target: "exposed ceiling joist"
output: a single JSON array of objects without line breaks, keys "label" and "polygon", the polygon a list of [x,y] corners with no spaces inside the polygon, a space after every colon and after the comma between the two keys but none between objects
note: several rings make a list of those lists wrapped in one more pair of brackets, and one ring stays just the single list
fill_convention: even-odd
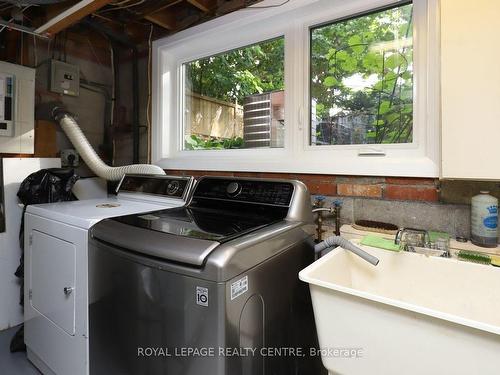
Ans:
[{"label": "exposed ceiling joist", "polygon": [[[136,44],[140,44],[148,40],[149,36],[154,40],[171,34],[229,12],[257,3],[262,0],[116,0],[66,0],[58,2],[36,6],[26,7],[23,17],[25,22],[21,23],[12,20],[4,23],[1,19],[12,18],[12,9],[6,7],[0,9],[0,29],[6,27],[33,34],[42,37],[51,37],[58,33],[84,21],[88,18],[99,22],[119,32],[128,33]],[[29,3],[36,0],[8,0],[18,2],[25,1]]]},{"label": "exposed ceiling joist", "polygon": [[224,2],[219,1],[217,8],[217,13],[220,14],[224,14],[238,10],[245,7],[247,5],[246,4],[245,0],[229,0],[227,1],[222,1]]},{"label": "exposed ceiling joist", "polygon": [[202,11],[207,13],[210,12],[216,8],[217,4],[217,0],[187,0],[190,4]]},{"label": "exposed ceiling joist", "polygon": [[150,4],[143,8],[139,10],[138,11],[138,15],[136,18],[140,19],[141,18],[146,18],[147,15],[158,12],[175,5],[183,2],[185,0],[165,0],[163,1],[156,1],[152,4]]},{"label": "exposed ceiling joist", "polygon": [[165,11],[161,11],[146,15],[144,18],[149,21],[163,28],[171,31],[175,30],[177,26],[177,22],[176,17],[172,12],[163,10]]},{"label": "exposed ceiling joist", "polygon": [[34,31],[39,34],[43,34],[54,35],[72,25],[78,22],[85,17],[110,3],[113,0],[82,0],[59,14]]}]

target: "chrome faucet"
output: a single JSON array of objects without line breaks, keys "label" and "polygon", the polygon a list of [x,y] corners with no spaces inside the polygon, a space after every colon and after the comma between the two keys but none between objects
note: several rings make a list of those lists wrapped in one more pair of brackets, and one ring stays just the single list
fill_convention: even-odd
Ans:
[{"label": "chrome faucet", "polygon": [[428,231],[420,229],[410,228],[402,228],[398,230],[395,239],[395,244],[399,245],[401,249],[405,251],[412,252],[421,253],[429,255],[434,255],[444,257],[450,257],[449,246],[445,246],[445,248],[438,248],[433,245],[430,240],[430,236]]},{"label": "chrome faucet", "polygon": [[327,231],[323,229],[323,217],[322,213],[326,212],[333,215],[335,222],[335,235],[340,236],[340,213],[342,202],[338,200],[334,201],[330,207],[324,207],[325,197],[320,195],[316,196],[314,205],[312,211],[314,213],[318,213],[315,222],[316,223],[317,241],[318,243],[322,241],[322,235]]},{"label": "chrome faucet", "polygon": [[395,244],[402,246],[405,251],[413,251],[412,248],[415,247],[429,247],[430,241],[428,231],[419,229],[411,228],[400,228],[397,233],[395,239]]}]

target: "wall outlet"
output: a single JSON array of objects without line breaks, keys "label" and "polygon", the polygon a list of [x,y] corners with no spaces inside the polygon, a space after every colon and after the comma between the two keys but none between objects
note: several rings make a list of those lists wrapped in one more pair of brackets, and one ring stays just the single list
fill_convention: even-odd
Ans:
[{"label": "wall outlet", "polygon": [[79,166],[79,156],[75,149],[71,149],[61,150],[61,156],[60,154],[61,160],[61,166],[64,167],[74,168]]}]

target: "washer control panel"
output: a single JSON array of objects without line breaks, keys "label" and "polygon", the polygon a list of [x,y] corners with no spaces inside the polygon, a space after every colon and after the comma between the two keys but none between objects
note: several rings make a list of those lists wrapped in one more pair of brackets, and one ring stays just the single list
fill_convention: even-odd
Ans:
[{"label": "washer control panel", "polygon": [[183,199],[187,193],[191,185],[192,181],[192,177],[159,176],[143,175],[125,175],[117,188],[117,193],[123,192],[132,193],[141,193],[157,195]]},{"label": "washer control panel", "polygon": [[294,187],[292,183],[286,181],[231,179],[206,177],[199,181],[194,193],[194,198],[213,199],[234,201],[261,204],[283,206],[289,206],[292,198]]}]

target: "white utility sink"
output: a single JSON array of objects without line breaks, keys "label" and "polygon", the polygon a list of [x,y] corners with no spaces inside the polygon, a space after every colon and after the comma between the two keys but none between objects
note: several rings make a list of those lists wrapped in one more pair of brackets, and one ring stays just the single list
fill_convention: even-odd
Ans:
[{"label": "white utility sink", "polygon": [[470,263],[456,260],[403,252],[398,253],[364,246],[359,246],[380,259],[378,266],[373,266],[352,253],[340,248],[335,249],[299,273],[300,279],[309,283],[323,361],[330,374],[371,374],[375,375],[404,374],[468,374],[500,374],[500,268]]}]

